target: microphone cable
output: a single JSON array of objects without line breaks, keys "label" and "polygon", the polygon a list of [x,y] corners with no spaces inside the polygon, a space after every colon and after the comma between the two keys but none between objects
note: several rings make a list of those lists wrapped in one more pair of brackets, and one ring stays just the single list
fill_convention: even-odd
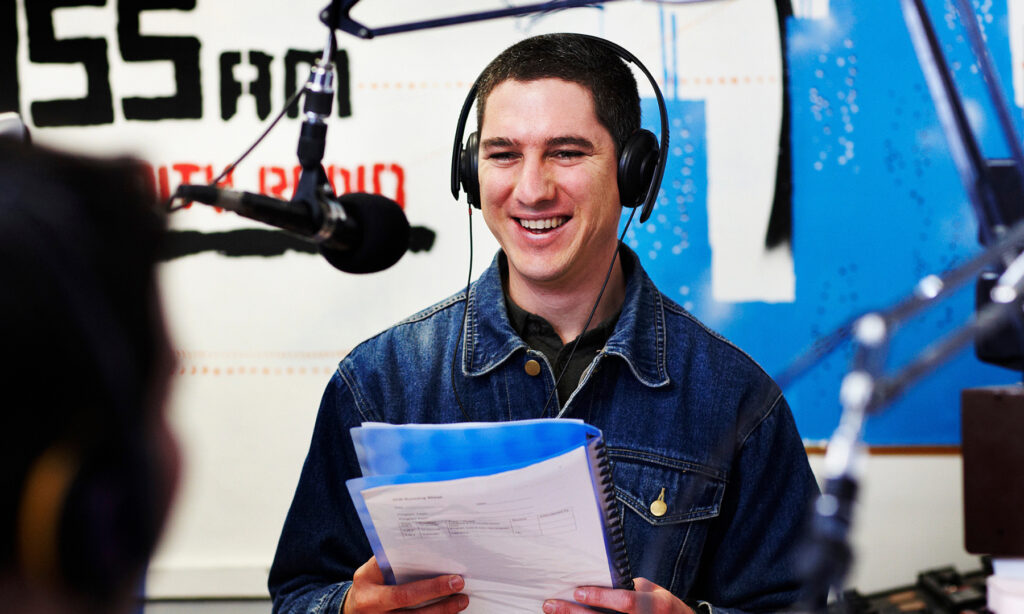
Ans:
[{"label": "microphone cable", "polygon": [[[261,135],[236,160],[226,167],[216,178],[211,181],[209,185],[213,187],[231,172],[246,158],[252,153],[255,149],[269,134],[286,113],[291,106],[296,103],[300,95],[306,93],[306,84],[292,95],[278,114],[270,123]],[[169,214],[181,210],[187,205],[183,204],[176,206],[172,206],[173,201],[178,197],[177,190],[165,202],[164,208]]]},{"label": "microphone cable", "polygon": [[[286,102],[281,110],[271,121],[262,133],[235,161],[230,164],[216,177],[207,185],[214,187],[229,174],[260,145],[280,121],[291,107],[297,104],[298,99],[310,89],[308,79]],[[170,214],[185,208],[186,202],[177,206],[172,206],[174,200],[178,197],[177,190],[167,198],[163,208]],[[337,44],[333,29],[329,32],[328,48],[332,50],[332,55],[337,55]],[[332,67],[334,58],[332,58]]]}]

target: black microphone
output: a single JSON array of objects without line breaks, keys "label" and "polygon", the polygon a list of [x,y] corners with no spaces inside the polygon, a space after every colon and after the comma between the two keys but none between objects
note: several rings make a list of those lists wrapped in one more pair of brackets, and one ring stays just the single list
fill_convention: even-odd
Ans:
[{"label": "black microphone", "polygon": [[185,184],[178,187],[176,196],[183,199],[220,207],[248,218],[277,227],[316,243],[320,252],[330,264],[342,271],[350,273],[369,273],[381,271],[395,264],[407,250],[409,245],[410,227],[405,214],[397,203],[383,196],[365,193],[349,193],[336,198],[322,197],[312,204],[305,201],[288,202],[259,194],[218,188],[210,186]]}]

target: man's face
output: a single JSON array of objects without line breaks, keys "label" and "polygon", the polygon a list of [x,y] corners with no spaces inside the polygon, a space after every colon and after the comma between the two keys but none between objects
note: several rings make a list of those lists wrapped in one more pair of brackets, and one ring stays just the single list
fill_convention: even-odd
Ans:
[{"label": "man's face", "polygon": [[526,82],[507,80],[495,87],[487,98],[480,140],[479,177],[483,218],[508,257],[512,294],[525,285],[534,290],[590,288],[592,283],[600,284],[615,252],[620,206],[617,185],[617,158],[611,133],[597,120],[591,93],[581,85],[559,79],[549,78]]}]

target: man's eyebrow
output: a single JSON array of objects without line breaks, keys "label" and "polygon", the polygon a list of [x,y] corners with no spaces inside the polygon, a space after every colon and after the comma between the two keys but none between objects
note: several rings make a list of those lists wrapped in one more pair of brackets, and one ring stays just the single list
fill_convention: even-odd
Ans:
[{"label": "man's eyebrow", "polygon": [[501,148],[514,146],[515,142],[504,137],[493,137],[484,140],[480,145],[483,148],[487,148],[496,147]]},{"label": "man's eyebrow", "polygon": [[559,136],[548,140],[546,144],[550,147],[569,146],[578,147],[582,149],[593,150],[595,147],[593,143],[588,139],[578,136]]},{"label": "man's eyebrow", "polygon": [[[583,149],[592,150],[596,148],[593,142],[586,138],[580,136],[568,135],[549,138],[546,142],[547,147],[574,146]],[[503,137],[493,137],[484,140],[480,146],[483,148],[497,148],[512,147],[517,145],[516,141]]]}]

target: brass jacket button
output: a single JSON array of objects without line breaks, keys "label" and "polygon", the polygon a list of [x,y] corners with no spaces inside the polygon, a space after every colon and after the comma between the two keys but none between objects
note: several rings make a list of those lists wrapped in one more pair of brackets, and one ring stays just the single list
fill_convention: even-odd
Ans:
[{"label": "brass jacket button", "polygon": [[665,501],[665,488],[662,488],[660,493],[657,499],[651,503],[650,510],[653,515],[657,517],[663,516],[667,511],[667,505]]},{"label": "brass jacket button", "polygon": [[524,369],[527,374],[531,376],[536,376],[540,373],[541,369],[539,363],[535,359],[530,359],[524,364]]}]

